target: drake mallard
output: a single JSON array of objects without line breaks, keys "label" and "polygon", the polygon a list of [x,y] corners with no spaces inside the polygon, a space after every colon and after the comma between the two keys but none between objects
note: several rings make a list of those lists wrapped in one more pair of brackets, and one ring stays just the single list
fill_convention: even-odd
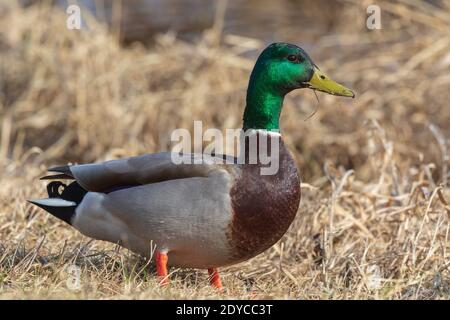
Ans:
[{"label": "drake mallard", "polygon": [[[319,70],[305,51],[298,46],[286,43],[275,43],[268,46],[259,56],[250,77],[243,120],[246,138],[241,140],[241,150],[248,150],[251,137],[269,144],[276,140],[279,150],[279,170],[273,175],[262,175],[260,169],[264,166],[258,157],[252,164],[246,151],[244,163],[226,163],[211,160],[224,158],[215,155],[207,161],[202,161],[202,155],[194,154],[183,155],[200,161],[194,164],[174,164],[170,152],[150,154],[99,163],[75,165],[52,168],[47,171],[58,173],[42,179],[54,180],[47,185],[49,199],[28,200],[69,224],[85,235],[97,239],[119,244],[141,255],[153,258],[162,283],[168,283],[167,266],[171,266],[208,269],[212,286],[222,287],[217,268],[237,263],[252,258],[275,244],[285,233],[295,217],[299,206],[301,196],[299,175],[293,159],[284,144],[279,129],[279,119],[285,95],[294,89],[307,88],[341,96],[354,97],[354,93],[349,89],[335,82]],[[66,185],[59,180],[75,180]],[[156,253],[152,253],[151,242],[156,246]]]}]

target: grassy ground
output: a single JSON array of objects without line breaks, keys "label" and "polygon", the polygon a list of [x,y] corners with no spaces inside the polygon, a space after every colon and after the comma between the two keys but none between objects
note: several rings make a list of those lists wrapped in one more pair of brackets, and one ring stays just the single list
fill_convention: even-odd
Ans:
[{"label": "grassy ground", "polygon": [[[449,2],[442,2],[447,9],[440,10],[420,2],[380,2],[383,10],[383,30],[371,32],[364,29],[364,8],[352,1],[344,1],[351,6],[336,24],[338,28],[353,19],[360,24],[360,29],[318,39],[311,54],[316,63],[335,79],[355,89],[358,97],[354,101],[320,94],[318,103],[312,91],[301,90],[290,95],[286,100],[281,122],[283,133],[301,171],[303,193],[298,216],[288,232],[275,246],[254,259],[222,270],[223,281],[228,291],[221,296],[210,288],[204,271],[172,269],[172,284],[165,288],[158,288],[153,267],[137,256],[114,245],[89,239],[24,200],[45,195],[45,186],[37,178],[51,165],[102,160],[143,153],[168,150],[170,133],[174,128],[191,128],[194,120],[204,120],[204,127],[239,128],[249,73],[257,53],[265,46],[261,40],[220,34],[220,28],[212,29],[194,43],[182,42],[170,33],[158,36],[150,49],[141,45],[119,46],[115,36],[104,27],[91,22],[92,32],[69,31],[65,27],[65,16],[46,7],[17,8],[9,1],[0,2],[0,298],[244,298],[357,299],[366,298],[397,299],[441,299],[450,297],[449,250],[450,191],[448,187],[450,122],[450,27]],[[80,271],[79,284],[73,275]]]}]

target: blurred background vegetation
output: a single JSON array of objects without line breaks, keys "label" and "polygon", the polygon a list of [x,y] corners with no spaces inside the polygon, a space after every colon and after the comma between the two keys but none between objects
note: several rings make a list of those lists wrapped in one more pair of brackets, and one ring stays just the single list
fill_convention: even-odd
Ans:
[{"label": "blurred background vegetation", "polygon": [[[192,120],[202,119],[210,126],[240,128],[248,77],[254,60],[265,45],[277,41],[293,42],[305,48],[320,67],[334,78],[356,90],[358,98],[352,101],[319,94],[319,103],[313,93],[306,90],[294,92],[287,100],[283,114],[282,127],[306,180],[322,176],[325,160],[348,169],[362,168],[356,173],[365,179],[378,174],[379,168],[370,168],[371,159],[384,147],[373,133],[381,128],[386,139],[395,139],[395,153],[407,167],[434,163],[433,177],[443,182],[443,154],[450,132],[449,90],[450,44],[449,1],[376,1],[381,8],[382,30],[369,30],[366,25],[368,1],[308,1],[304,0],[258,1],[149,0],[117,1],[71,1],[82,6],[83,30],[66,30],[65,23],[67,1],[4,1],[1,6],[0,54],[2,58],[0,108],[2,135],[0,158],[4,161],[16,159],[35,146],[42,150],[36,162],[95,161],[114,151],[123,155],[169,149],[169,132],[178,127],[192,128]],[[52,4],[54,10],[43,10]]]}]

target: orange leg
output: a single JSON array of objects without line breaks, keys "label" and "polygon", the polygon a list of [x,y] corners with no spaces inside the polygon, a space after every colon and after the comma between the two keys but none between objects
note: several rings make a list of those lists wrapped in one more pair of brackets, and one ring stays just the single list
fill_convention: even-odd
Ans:
[{"label": "orange leg", "polygon": [[210,268],[209,267],[208,272],[210,279],[210,284],[218,289],[222,290],[223,288],[222,284],[217,268]]},{"label": "orange leg", "polygon": [[155,262],[156,262],[157,276],[161,278],[161,282],[160,282],[162,286],[167,285],[169,282],[168,273],[167,269],[168,255],[165,253],[158,251],[156,251]]}]

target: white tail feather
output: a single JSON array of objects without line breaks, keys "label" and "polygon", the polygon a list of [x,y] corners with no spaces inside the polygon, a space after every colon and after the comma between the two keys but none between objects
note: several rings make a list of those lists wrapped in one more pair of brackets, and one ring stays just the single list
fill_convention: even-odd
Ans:
[{"label": "white tail feather", "polygon": [[34,203],[38,205],[41,205],[55,207],[70,207],[78,205],[76,203],[72,201],[68,201],[60,198],[47,198],[45,199],[33,199],[29,200],[29,202]]}]

